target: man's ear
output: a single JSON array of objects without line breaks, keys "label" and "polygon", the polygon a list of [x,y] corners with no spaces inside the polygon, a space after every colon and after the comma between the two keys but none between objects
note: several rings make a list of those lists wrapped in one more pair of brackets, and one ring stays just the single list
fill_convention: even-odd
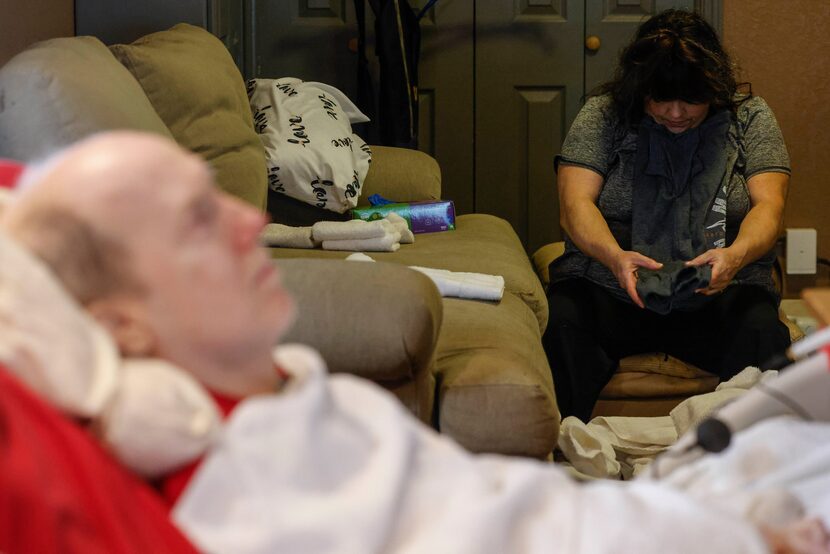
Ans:
[{"label": "man's ear", "polygon": [[154,354],[157,348],[157,337],[153,332],[137,302],[126,298],[113,298],[95,299],[87,305],[86,309],[94,319],[108,331],[115,341],[122,355],[126,357],[148,357]]}]

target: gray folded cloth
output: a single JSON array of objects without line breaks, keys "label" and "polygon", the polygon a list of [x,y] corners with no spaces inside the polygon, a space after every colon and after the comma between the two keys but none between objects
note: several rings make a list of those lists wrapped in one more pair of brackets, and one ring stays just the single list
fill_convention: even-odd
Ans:
[{"label": "gray folded cloth", "polygon": [[637,292],[647,308],[661,315],[665,315],[674,310],[689,311],[699,308],[709,300],[708,296],[694,292],[698,289],[706,288],[711,280],[711,266],[686,266],[683,261],[666,262],[660,270],[651,270],[643,268],[638,269]]},{"label": "gray folded cloth", "polygon": [[319,245],[319,241],[314,240],[311,227],[293,227],[280,224],[273,223],[265,225],[260,235],[260,241],[264,246],[312,249]]}]

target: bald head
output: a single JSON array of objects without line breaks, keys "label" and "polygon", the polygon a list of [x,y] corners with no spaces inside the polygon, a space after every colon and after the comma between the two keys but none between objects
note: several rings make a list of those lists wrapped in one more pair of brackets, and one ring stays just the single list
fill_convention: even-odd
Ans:
[{"label": "bald head", "polygon": [[265,219],[257,209],[218,190],[205,162],[168,140],[152,135],[121,132],[98,135],[71,147],[32,169],[24,178],[23,187],[0,217],[0,226],[50,264],[63,283],[110,332],[125,356],[158,356],[188,369],[213,390],[237,396],[273,390],[276,377],[270,350],[293,319],[294,304],[280,283],[279,272],[257,240]]},{"label": "bald head", "polygon": [[122,238],[133,229],[136,233],[146,224],[150,209],[135,209],[157,193],[155,189],[175,186],[176,182],[189,172],[207,172],[204,163],[169,140],[155,135],[131,132],[114,132],[92,136],[29,168],[20,179],[19,191],[0,215],[0,228],[18,240],[49,264],[71,293],[83,304],[118,291],[139,291],[141,287],[129,266],[129,253]]},{"label": "bald head", "polygon": [[182,167],[191,171],[206,171],[204,163],[197,157],[185,151],[168,139],[151,134],[121,131],[96,135],[75,144],[27,170],[21,180],[21,191],[4,217],[4,227],[14,228],[31,215],[31,211],[47,206],[67,210],[80,217],[101,226],[106,225],[104,214],[131,215],[136,213],[130,207],[131,202],[154,195],[157,188],[171,185],[181,177]]}]

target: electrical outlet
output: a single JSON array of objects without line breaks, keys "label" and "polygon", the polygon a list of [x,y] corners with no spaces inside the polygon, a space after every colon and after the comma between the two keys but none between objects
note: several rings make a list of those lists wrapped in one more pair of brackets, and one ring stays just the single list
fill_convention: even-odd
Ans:
[{"label": "electrical outlet", "polygon": [[786,270],[787,274],[816,274],[817,270],[817,233],[816,229],[803,228],[789,228],[786,232]]}]

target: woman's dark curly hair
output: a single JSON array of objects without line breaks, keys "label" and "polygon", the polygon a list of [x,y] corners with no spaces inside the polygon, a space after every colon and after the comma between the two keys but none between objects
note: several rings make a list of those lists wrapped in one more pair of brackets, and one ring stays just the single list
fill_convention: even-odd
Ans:
[{"label": "woman's dark curly hair", "polygon": [[620,61],[613,79],[599,87],[592,95],[610,94],[614,109],[621,122],[627,126],[636,125],[644,115],[644,104],[647,97],[656,101],[679,100],[691,103],[710,103],[712,110],[727,109],[735,110],[736,104],[735,97],[737,86],[732,63],[714,29],[700,14],[688,11],[669,9],[650,18],[639,27],[631,43],[621,52]]}]

